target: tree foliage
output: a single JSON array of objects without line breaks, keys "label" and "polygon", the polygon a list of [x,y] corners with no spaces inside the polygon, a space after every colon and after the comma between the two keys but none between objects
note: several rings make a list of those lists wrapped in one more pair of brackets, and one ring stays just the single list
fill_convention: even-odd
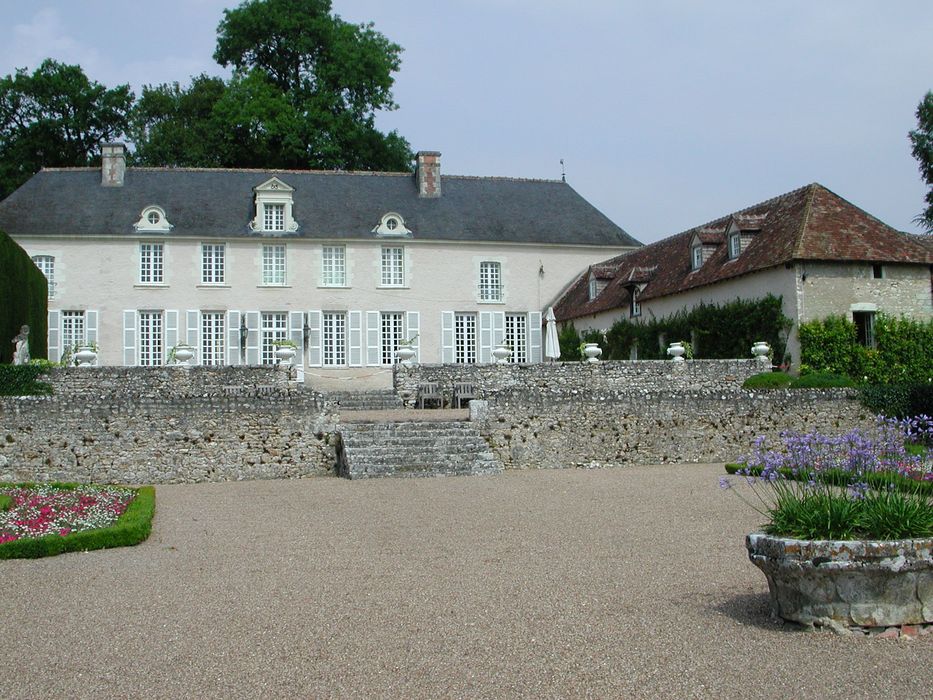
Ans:
[{"label": "tree foliage", "polygon": [[914,220],[929,232],[933,234],[933,91],[929,91],[918,105],[916,113],[919,128],[908,133],[912,146],[912,154],[918,162],[921,174],[928,187],[928,191],[925,197],[927,208]]},{"label": "tree foliage", "polygon": [[89,166],[99,157],[100,143],[119,137],[125,133],[134,96],[127,84],[110,89],[87,78],[80,66],[67,65],[47,58],[31,75],[24,68],[0,79],[0,198],[5,197],[43,167]]}]

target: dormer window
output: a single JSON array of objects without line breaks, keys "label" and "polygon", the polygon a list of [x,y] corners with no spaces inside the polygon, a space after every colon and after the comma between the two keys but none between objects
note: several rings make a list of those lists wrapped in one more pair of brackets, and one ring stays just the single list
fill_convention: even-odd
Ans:
[{"label": "dormer window", "polygon": [[411,236],[412,232],[405,226],[404,220],[401,215],[395,212],[389,212],[382,216],[380,222],[371,231],[379,236],[384,236],[388,237],[395,236]]},{"label": "dormer window", "polygon": [[165,211],[161,207],[152,205],[145,208],[141,213],[140,218],[134,225],[135,230],[141,232],[167,232],[175,227],[166,219]]},{"label": "dormer window", "polygon": [[630,315],[632,318],[641,316],[641,308],[639,300],[639,295],[640,291],[638,287],[632,287],[630,290]]},{"label": "dormer window", "polygon": [[728,244],[728,256],[730,260],[736,259],[740,255],[741,249],[741,236],[739,232],[734,232],[729,235]]},{"label": "dormer window", "polygon": [[702,267],[703,261],[703,248],[702,244],[697,244],[692,246],[692,270],[697,270]]},{"label": "dormer window", "polygon": [[589,283],[589,300],[592,301],[598,296],[599,292],[597,280],[594,276],[590,276]]},{"label": "dormer window", "polygon": [[299,227],[293,216],[293,197],[294,189],[278,178],[274,177],[254,188],[255,196],[255,215],[249,226],[250,230],[262,233],[289,233],[296,232]]}]

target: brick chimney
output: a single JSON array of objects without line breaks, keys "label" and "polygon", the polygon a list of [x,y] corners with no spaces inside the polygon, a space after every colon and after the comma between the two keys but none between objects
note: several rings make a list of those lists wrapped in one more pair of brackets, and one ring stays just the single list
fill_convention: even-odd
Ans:
[{"label": "brick chimney", "polygon": [[124,178],[126,166],[125,147],[124,143],[107,143],[101,145],[102,163],[102,178],[101,185],[107,187],[122,187],[124,183]]},{"label": "brick chimney", "polygon": [[416,173],[416,178],[418,186],[419,197],[424,198],[437,198],[441,196],[440,159],[441,153],[434,151],[419,151],[416,156],[417,160]]}]

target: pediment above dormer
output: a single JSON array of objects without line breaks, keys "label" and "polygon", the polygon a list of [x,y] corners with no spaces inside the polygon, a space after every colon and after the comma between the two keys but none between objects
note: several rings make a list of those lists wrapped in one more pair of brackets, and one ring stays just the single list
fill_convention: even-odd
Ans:
[{"label": "pediment above dormer", "polygon": [[254,188],[255,192],[293,193],[295,189],[277,177],[272,177]]}]

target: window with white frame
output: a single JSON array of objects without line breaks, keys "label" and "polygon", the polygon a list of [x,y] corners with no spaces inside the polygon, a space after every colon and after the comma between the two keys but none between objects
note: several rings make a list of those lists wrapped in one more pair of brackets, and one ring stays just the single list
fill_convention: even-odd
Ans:
[{"label": "window with white frame", "polygon": [[263,208],[264,215],[263,222],[263,230],[272,232],[285,230],[285,204],[271,203],[264,203]]},{"label": "window with white frame", "polygon": [[695,270],[699,269],[703,263],[703,252],[702,245],[696,245],[692,247],[692,269]]},{"label": "window with white frame", "polygon": [[162,243],[141,243],[139,248],[140,254],[139,282],[142,284],[161,284],[164,280],[164,247]]},{"label": "window with white frame", "polygon": [[383,365],[392,365],[395,361],[395,354],[401,342],[405,339],[403,333],[403,313],[399,312],[383,312],[380,319],[381,323],[381,361]]},{"label": "window with white frame", "polygon": [[455,351],[454,362],[460,364],[475,364],[477,360],[476,341],[476,314],[472,313],[455,313],[454,334]]},{"label": "window with white frame", "polygon": [[480,278],[479,282],[480,294],[480,301],[487,302],[497,302],[502,301],[501,263],[492,261],[484,261],[480,263]]},{"label": "window with white frame", "polygon": [[404,247],[383,247],[381,254],[381,286],[394,287],[399,287],[404,286]]},{"label": "window with white frame", "polygon": [[341,366],[346,365],[346,314],[337,312],[324,312],[322,316],[323,362],[323,366]]},{"label": "window with white frame", "polygon": [[66,351],[73,351],[77,346],[86,342],[86,332],[85,311],[65,310],[61,312],[62,336],[62,348]]},{"label": "window with white frame", "polygon": [[641,315],[641,307],[639,299],[639,289],[633,286],[630,290],[630,317],[637,317]]},{"label": "window with white frame", "polygon": [[286,281],[286,249],[285,245],[279,244],[262,245],[262,285],[279,286],[285,285]]},{"label": "window with white frame", "polygon": [[512,347],[512,354],[508,361],[515,363],[527,363],[527,314],[505,314],[505,330],[504,343]]},{"label": "window with white frame", "polygon": [[205,243],[201,245],[201,284],[223,284],[225,280],[225,244],[221,243]]},{"label": "window with white frame", "polygon": [[163,311],[139,311],[138,337],[139,343],[139,366],[159,366],[163,365],[164,342],[163,337]]},{"label": "window with white frame", "polygon": [[741,251],[741,240],[740,233],[736,232],[729,235],[728,254],[729,259],[734,259],[738,257]]},{"label": "window with white frame", "polygon": [[287,312],[263,312],[261,315],[261,357],[260,361],[262,365],[273,365],[276,363],[275,350],[275,342],[287,339]]},{"label": "window with white frame", "polygon": [[225,364],[224,358],[225,354],[224,344],[225,328],[225,312],[204,311],[201,315],[201,343],[200,356],[202,365],[213,366],[220,366]]},{"label": "window with white frame", "polygon": [[328,286],[339,287],[346,286],[346,260],[345,262],[346,251],[345,246],[322,246],[322,265],[321,282],[322,286]]},{"label": "window with white frame", "polygon": [[589,300],[593,300],[597,297],[599,292],[597,279],[593,276],[589,277],[588,292]]},{"label": "window with white frame", "polygon": [[34,263],[47,279],[48,291],[48,297],[53,299],[55,290],[54,271],[54,257],[47,255],[41,255],[31,257]]}]

